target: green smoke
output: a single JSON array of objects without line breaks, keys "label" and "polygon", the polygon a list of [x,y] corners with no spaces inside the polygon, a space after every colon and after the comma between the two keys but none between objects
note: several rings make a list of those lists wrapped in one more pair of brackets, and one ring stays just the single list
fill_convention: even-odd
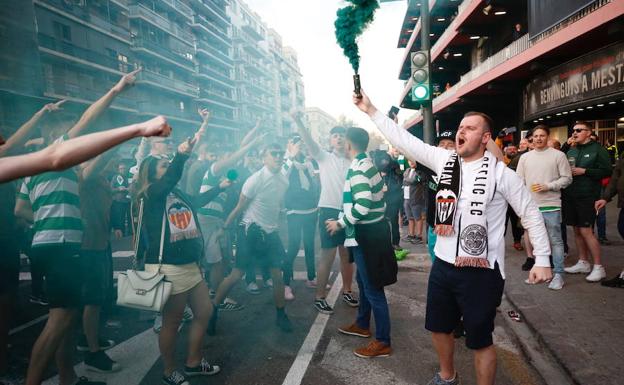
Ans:
[{"label": "green smoke", "polygon": [[356,40],[362,33],[368,24],[373,20],[375,12],[379,5],[377,0],[347,0],[351,4],[337,11],[337,18],[335,22],[335,31],[337,42],[342,49],[352,66],[355,73],[357,74],[359,70],[359,59],[360,59],[358,46]]}]

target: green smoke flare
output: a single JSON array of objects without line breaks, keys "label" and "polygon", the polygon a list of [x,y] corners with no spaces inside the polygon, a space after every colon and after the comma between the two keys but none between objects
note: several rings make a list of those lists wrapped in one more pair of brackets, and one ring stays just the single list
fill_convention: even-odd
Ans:
[{"label": "green smoke flare", "polygon": [[377,0],[346,0],[352,4],[337,10],[337,18],[335,22],[335,31],[337,42],[342,49],[352,66],[355,73],[357,74],[359,70],[359,59],[360,59],[358,46],[356,40],[362,33],[368,24],[373,20],[376,9],[380,7]]}]

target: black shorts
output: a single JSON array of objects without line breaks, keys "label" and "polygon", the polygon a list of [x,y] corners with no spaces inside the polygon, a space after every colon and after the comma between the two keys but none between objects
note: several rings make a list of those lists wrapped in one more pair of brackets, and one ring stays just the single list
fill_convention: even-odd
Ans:
[{"label": "black shorts", "polygon": [[430,274],[428,287],[425,326],[428,331],[442,333],[451,333],[457,325],[462,315],[466,336],[466,346],[471,349],[481,349],[492,345],[492,335],[496,313],[496,308],[500,305],[504,286],[504,282],[497,263],[495,270],[489,269],[465,267],[459,268],[436,257]]},{"label": "black shorts", "polygon": [[596,216],[596,212],[594,208],[594,204],[597,199],[587,198],[577,198],[565,197],[562,206],[563,221],[567,226],[584,227],[591,227],[595,222]]},{"label": "black shorts", "polygon": [[82,265],[78,248],[61,245],[54,245],[52,246],[46,246],[34,247],[31,251],[31,258],[40,266],[42,274],[45,278],[45,290],[49,303],[49,308],[79,308],[81,304],[83,277]]},{"label": "black shorts", "polygon": [[251,261],[255,258],[259,267],[274,268],[281,268],[285,255],[285,250],[278,231],[267,233],[254,223],[249,226],[239,225],[237,237],[238,242],[236,256],[236,268],[246,271]]},{"label": "black shorts", "polygon": [[20,259],[20,255],[17,247],[13,247],[9,244],[8,248],[5,243],[4,250],[0,251],[0,295],[4,295],[6,294],[13,295],[17,294],[19,285]]},{"label": "black shorts", "polygon": [[112,269],[112,255],[110,250],[81,250],[80,252],[84,283],[82,289],[82,304],[87,305],[105,305],[112,300],[112,286],[113,282]]},{"label": "black shorts", "polygon": [[339,219],[340,210],[329,208],[325,208],[321,207],[319,210],[319,221],[318,219],[320,241],[321,243],[321,248],[325,249],[329,249],[344,245],[345,239],[345,233],[343,229],[337,232],[332,236],[327,232],[325,222],[330,219],[335,220]]}]

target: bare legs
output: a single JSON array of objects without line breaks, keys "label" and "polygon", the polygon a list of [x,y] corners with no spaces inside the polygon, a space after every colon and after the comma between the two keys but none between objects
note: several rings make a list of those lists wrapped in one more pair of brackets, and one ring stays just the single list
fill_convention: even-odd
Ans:
[{"label": "bare legs", "polygon": [[[440,375],[442,379],[449,380],[454,378],[456,374],[453,361],[454,347],[454,338],[452,334],[438,333],[432,333],[432,341],[437,353],[440,365]],[[493,385],[496,371],[496,353],[494,345],[479,349],[474,351],[474,362],[478,385]]]},{"label": "bare legs", "polygon": [[601,260],[601,256],[600,245],[593,232],[591,227],[574,227],[575,239],[579,257],[579,261],[580,260],[588,261],[590,254],[593,258],[594,264],[598,265],[602,265]]},{"label": "bare legs", "polygon": [[[322,249],[321,256],[317,269],[317,281],[316,298],[318,299],[326,297],[326,287],[334,260],[335,260],[336,248],[329,248],[327,249]],[[347,292],[351,292],[354,273],[354,264],[349,262],[348,250],[344,246],[339,246],[338,250],[340,257],[341,269],[341,273],[343,281],[343,291]]]}]

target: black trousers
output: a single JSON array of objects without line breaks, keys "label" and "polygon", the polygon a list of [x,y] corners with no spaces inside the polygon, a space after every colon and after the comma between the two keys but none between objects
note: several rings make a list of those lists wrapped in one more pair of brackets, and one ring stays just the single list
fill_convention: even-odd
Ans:
[{"label": "black trousers", "polygon": [[287,215],[288,231],[288,244],[286,257],[282,266],[283,274],[284,284],[289,285],[293,277],[293,263],[300,249],[301,241],[303,236],[303,243],[308,280],[312,280],[316,277],[315,270],[315,253],[314,246],[317,218],[317,212],[307,214],[291,214]]},{"label": "black trousers", "polygon": [[511,207],[508,207],[506,217],[505,235],[507,230],[507,222],[510,222],[511,227],[513,236],[514,242],[520,242],[523,234],[524,234],[524,230],[521,226],[519,217],[517,215]]},{"label": "black trousers", "polygon": [[403,202],[403,198],[395,202],[393,201],[386,201],[386,217],[390,223],[391,231],[391,237],[392,245],[400,245],[400,230],[398,220],[399,216],[399,212]]}]

